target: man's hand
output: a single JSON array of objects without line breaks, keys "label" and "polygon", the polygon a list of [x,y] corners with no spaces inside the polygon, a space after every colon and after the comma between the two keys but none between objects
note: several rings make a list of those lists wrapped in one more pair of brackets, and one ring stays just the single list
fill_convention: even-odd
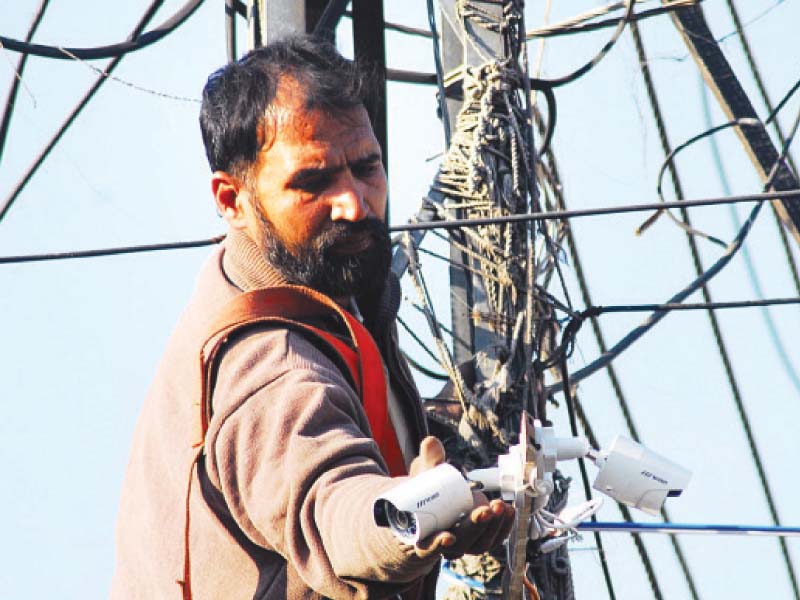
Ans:
[{"label": "man's hand", "polygon": [[[440,551],[446,558],[454,558],[467,554],[480,554],[489,550],[500,544],[508,535],[513,524],[514,508],[497,499],[490,502],[482,492],[473,491],[473,510],[450,530],[437,533],[417,543],[416,552],[422,558]],[[422,441],[419,454],[410,465],[410,473],[411,477],[434,467],[445,461],[445,451],[439,439],[429,436]]]}]

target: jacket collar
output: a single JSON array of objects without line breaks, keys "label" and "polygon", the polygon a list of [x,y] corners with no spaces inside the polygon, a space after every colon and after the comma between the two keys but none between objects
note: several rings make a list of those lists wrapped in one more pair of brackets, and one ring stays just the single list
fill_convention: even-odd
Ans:
[{"label": "jacket collar", "polygon": [[231,229],[226,238],[222,265],[226,276],[236,287],[245,292],[263,288],[279,286],[288,284],[284,278],[268,263],[263,254],[247,234],[241,231]]},{"label": "jacket collar", "polygon": [[[256,245],[245,232],[231,229],[226,237],[222,262],[223,271],[227,277],[236,287],[245,292],[263,288],[284,285],[288,283],[269,263]],[[391,271],[382,290],[371,297],[360,297],[355,300],[365,319],[365,325],[376,335],[383,331],[395,320],[399,307],[401,294],[399,282]]]}]

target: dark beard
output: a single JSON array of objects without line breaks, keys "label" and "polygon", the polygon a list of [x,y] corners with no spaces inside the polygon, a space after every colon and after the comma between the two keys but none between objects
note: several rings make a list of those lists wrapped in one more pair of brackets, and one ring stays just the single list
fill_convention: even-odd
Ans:
[{"label": "dark beard", "polygon": [[[294,250],[289,249],[266,217],[257,209],[260,220],[264,227],[259,245],[267,261],[288,283],[312,288],[334,298],[357,297],[379,291],[384,284],[391,262],[391,242],[386,225],[377,218],[371,217],[358,222],[332,221],[323,232],[306,245]],[[344,245],[353,238],[368,235],[372,241],[367,248],[355,253],[337,253],[337,245]]]}]

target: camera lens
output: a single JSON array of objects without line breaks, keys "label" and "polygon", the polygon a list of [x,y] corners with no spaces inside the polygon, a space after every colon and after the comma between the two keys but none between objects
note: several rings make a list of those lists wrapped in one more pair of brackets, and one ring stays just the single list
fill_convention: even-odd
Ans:
[{"label": "camera lens", "polygon": [[391,528],[396,534],[404,538],[414,539],[417,531],[417,520],[413,513],[398,510],[393,504],[386,502],[386,515]]}]

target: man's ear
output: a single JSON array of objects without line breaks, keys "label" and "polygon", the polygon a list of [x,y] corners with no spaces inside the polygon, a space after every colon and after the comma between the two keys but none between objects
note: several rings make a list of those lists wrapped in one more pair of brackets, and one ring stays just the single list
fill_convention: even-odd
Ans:
[{"label": "man's ear", "polygon": [[218,214],[226,220],[232,229],[246,229],[245,207],[247,202],[248,193],[239,179],[224,171],[217,171],[212,174],[211,182],[212,192],[214,196]]}]

